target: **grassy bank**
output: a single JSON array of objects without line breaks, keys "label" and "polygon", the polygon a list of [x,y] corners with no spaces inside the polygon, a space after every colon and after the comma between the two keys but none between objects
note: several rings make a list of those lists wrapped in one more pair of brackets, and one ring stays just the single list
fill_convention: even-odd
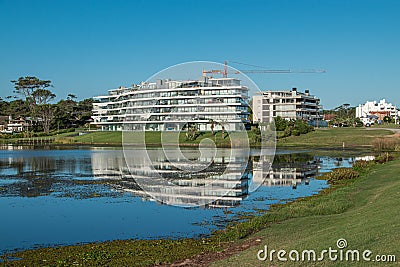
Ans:
[{"label": "grassy bank", "polygon": [[[327,129],[317,129],[310,133],[298,136],[293,136],[277,139],[277,147],[310,148],[342,148],[344,143],[345,148],[355,148],[370,147],[376,138],[393,136],[393,131],[382,129],[374,128],[373,132],[370,128],[331,128]],[[106,145],[121,146],[123,137],[121,132],[95,131],[97,132],[86,132],[80,135],[78,132],[70,133],[65,133],[48,137],[44,137],[41,139],[54,139],[55,144],[99,145]],[[191,140],[187,138],[186,133],[182,132],[179,136],[179,143],[183,146],[196,146],[204,139],[208,138],[214,141],[220,147],[229,147],[231,142],[231,137],[234,137],[236,133],[227,134],[226,132],[223,138],[220,131],[213,135],[211,132],[199,132],[195,139]],[[161,146],[161,132],[146,132],[145,137],[147,146]],[[254,131],[248,131],[247,133],[250,146],[260,146],[259,140]],[[18,143],[18,139],[0,139],[0,143]],[[132,136],[128,139],[135,142]],[[128,141],[125,138],[124,142]]]},{"label": "grassy bank", "polygon": [[[110,132],[106,131],[100,132],[91,132],[81,135],[71,137],[65,136],[56,139],[56,142],[68,144],[89,144],[122,145],[122,140],[125,143],[134,143],[142,139],[143,133],[141,132],[136,133],[132,131],[124,136],[121,132]],[[197,146],[203,140],[208,138],[214,141],[218,146],[225,147],[229,147],[231,142],[231,137],[234,141],[236,133],[234,132],[229,135],[226,131],[223,136],[221,131],[212,134],[211,132],[198,132],[196,138],[192,140],[186,136],[186,132],[181,132],[179,135],[179,143],[183,145],[192,146]],[[145,136],[146,144],[150,146],[161,146],[162,141],[161,132],[147,132],[143,135]],[[250,142],[254,139],[254,132],[249,131],[248,135]],[[167,131],[166,134],[163,138],[167,135],[175,134]],[[166,139],[168,140],[168,135]]]},{"label": "grassy bank", "polygon": [[[214,263],[217,266],[255,266],[267,264],[258,262],[256,254],[266,243],[270,248],[291,250],[292,249],[325,249],[330,246],[334,247],[337,239],[346,238],[350,248],[363,249],[370,249],[375,253],[400,255],[400,241],[398,237],[398,230],[400,226],[400,215],[398,208],[400,193],[400,181],[399,177],[400,159],[381,165],[370,165],[354,168],[351,172],[357,171],[360,177],[352,179],[336,180],[330,188],[323,191],[318,195],[301,199],[284,205],[275,205],[266,213],[239,224],[233,225],[222,231],[217,232],[210,238],[200,239],[138,241],[133,240],[119,241],[53,248],[47,248],[16,253],[12,256],[23,260],[1,263],[6,266],[142,266],[183,261],[189,266],[194,265],[198,260],[209,263],[219,258],[233,247],[237,247],[239,252],[245,248],[242,244],[247,243],[252,248],[245,250],[234,256]],[[322,264],[331,264],[327,262]]]},{"label": "grassy bank", "polygon": [[399,210],[400,198],[400,159],[374,167],[364,175],[352,181],[339,183],[339,189],[313,197],[298,201],[290,205],[282,206],[272,213],[279,213],[283,212],[287,214],[288,219],[271,225],[254,235],[262,241],[257,245],[236,255],[214,263],[213,266],[268,266],[270,262],[260,262],[256,256],[258,251],[266,245],[271,249],[289,251],[293,249],[300,251],[307,249],[313,249],[318,252],[329,247],[337,248],[336,241],[340,238],[346,239],[348,244],[347,249],[357,249],[361,251],[368,249],[373,252],[373,257],[378,254],[383,255],[396,255],[397,263],[361,263],[323,261],[318,263],[301,262],[277,262],[275,256],[275,262],[271,263],[275,266],[308,266],[312,265],[325,266],[397,266],[400,259],[400,241],[398,237],[398,229],[400,229],[400,214]]},{"label": "grassy bank", "polygon": [[371,127],[374,128],[385,128],[396,129],[400,129],[400,125],[399,124],[389,123],[384,123],[382,124],[376,124],[373,126]]},{"label": "grassy bank", "polygon": [[[382,129],[375,130],[371,130],[363,128],[331,128],[329,129],[317,129],[310,133],[298,136],[292,136],[279,139],[277,142],[277,147],[310,148],[315,148],[319,147],[324,148],[342,148],[344,143],[345,147],[349,148],[356,147],[370,147],[375,139],[381,137],[390,136],[394,134],[391,131]],[[93,132],[88,134],[74,137],[71,142],[75,143],[92,144],[122,144],[122,134],[119,132]],[[226,147],[230,145],[230,139],[228,135],[223,139],[220,131],[214,135],[210,132],[204,132],[192,141],[186,139],[185,133],[181,133],[179,138],[180,144],[187,145],[198,145],[203,139],[208,138],[215,140],[218,146]],[[157,146],[161,145],[161,136],[160,132],[146,132],[146,143],[150,145]],[[250,146],[255,144],[254,132],[248,131]]]},{"label": "grassy bank", "polygon": [[365,128],[329,128],[327,129],[317,129],[314,131],[305,135],[296,136],[292,136],[280,139],[277,143],[277,146],[282,147],[292,147],[311,148],[315,147],[336,148],[342,148],[344,143],[345,148],[358,147],[366,147],[371,146],[373,141],[377,138],[382,137],[388,137],[394,134],[392,131],[382,129],[372,130]]}]

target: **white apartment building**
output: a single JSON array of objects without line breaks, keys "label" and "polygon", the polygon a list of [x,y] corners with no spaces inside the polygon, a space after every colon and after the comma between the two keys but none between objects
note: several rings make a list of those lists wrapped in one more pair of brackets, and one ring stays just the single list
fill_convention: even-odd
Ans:
[{"label": "white apartment building", "polygon": [[385,99],[383,99],[378,102],[374,101],[367,101],[364,105],[360,104],[356,109],[356,117],[361,118],[368,118],[372,116],[376,116],[379,120],[383,120],[384,116],[389,116],[393,118],[398,118],[400,115],[400,111],[397,110],[396,106],[390,103],[387,103]]},{"label": "white apartment building", "polygon": [[259,95],[253,96],[252,111],[253,109],[253,122],[255,123],[272,122],[273,118],[279,116],[288,120],[293,119],[316,120],[322,120],[322,107],[320,104],[320,99],[310,94],[308,89],[304,93],[300,92],[295,88],[291,90],[269,91],[261,92]]},{"label": "white apartment building", "polygon": [[99,126],[101,130],[110,131],[135,130],[151,130],[155,131],[170,130],[178,131],[185,127],[194,125],[200,130],[211,130],[211,124],[216,131],[223,126],[228,131],[242,130],[244,124],[249,123],[248,87],[242,86],[240,80],[233,78],[211,78],[202,76],[199,80],[173,80],[167,79],[154,82],[143,82],[128,88],[122,87],[108,91],[108,95],[94,97],[92,124]]}]

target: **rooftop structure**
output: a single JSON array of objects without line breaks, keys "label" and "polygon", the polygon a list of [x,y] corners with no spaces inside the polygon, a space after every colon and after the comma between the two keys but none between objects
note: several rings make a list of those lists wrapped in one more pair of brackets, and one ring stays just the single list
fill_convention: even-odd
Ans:
[{"label": "rooftop structure", "polygon": [[262,122],[260,123],[272,122],[273,118],[279,116],[288,120],[295,119],[314,120],[318,120],[322,119],[322,107],[320,104],[320,99],[310,94],[308,89],[304,93],[300,92],[295,88],[291,90],[269,91],[260,92],[262,93],[253,97],[252,110],[253,108],[253,122],[255,123]]},{"label": "rooftop structure", "polygon": [[216,122],[215,130],[223,126],[229,131],[241,130],[244,123],[248,123],[248,87],[242,86],[240,80],[233,78],[216,78],[202,77],[198,80],[173,80],[167,79],[154,82],[144,82],[127,87],[109,90],[108,95],[94,97],[92,124],[98,125],[101,130],[117,131],[128,130],[135,131],[152,130],[156,131],[169,130],[179,131],[190,124],[196,126],[198,130],[211,130],[211,121]]}]

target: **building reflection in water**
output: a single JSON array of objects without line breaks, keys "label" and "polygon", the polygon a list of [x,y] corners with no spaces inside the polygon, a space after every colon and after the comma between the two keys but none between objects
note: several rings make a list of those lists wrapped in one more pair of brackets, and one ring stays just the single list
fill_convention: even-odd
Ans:
[{"label": "building reflection in water", "polygon": [[[192,160],[196,159],[199,164],[211,163],[200,172],[194,172],[182,171],[182,166],[188,162],[171,161],[167,159],[161,150],[149,150],[148,154],[152,162],[152,167],[148,166],[143,159],[144,155],[139,151],[135,151],[135,156],[129,159],[137,162],[129,170],[123,156],[114,151],[110,151],[106,153],[92,153],[92,168],[94,176],[104,179],[116,179],[120,182],[114,185],[116,189],[128,192],[147,200],[156,200],[161,203],[183,206],[230,207],[239,205],[242,200],[248,196],[252,181],[263,181],[262,186],[291,186],[295,189],[303,180],[307,184],[309,178],[315,176],[318,172],[318,162],[313,156],[306,154],[290,154],[276,155],[271,169],[270,155],[258,156],[251,156],[249,160],[237,154],[217,154],[214,158],[199,157],[194,150],[186,151],[187,156]],[[164,186],[159,180],[166,180],[176,186]],[[152,192],[144,192],[141,187],[144,178],[146,185],[146,190]],[[196,169],[196,165],[191,167]]]},{"label": "building reflection in water", "polygon": [[[308,178],[317,175],[319,162],[312,155],[300,153],[275,155],[274,162],[271,168],[270,155],[252,155],[249,160],[239,153],[231,153],[231,149],[219,149],[215,155],[205,153],[201,154],[196,150],[190,149],[182,151],[190,162],[176,158],[166,158],[162,149],[152,149],[147,151],[135,151],[130,158],[131,165],[129,170],[123,150],[96,148],[89,150],[66,150],[61,153],[56,150],[26,150],[22,154],[16,149],[9,154],[5,153],[0,158],[0,183],[1,187],[0,196],[15,195],[34,197],[48,195],[59,191],[68,190],[73,197],[73,186],[93,185],[86,196],[95,195],[96,184],[111,186],[117,192],[128,192],[147,200],[156,200],[161,203],[186,206],[227,207],[236,206],[252,192],[251,186],[262,181],[262,186],[291,186],[295,188],[303,182],[307,183]],[[144,153],[151,159],[152,167],[147,164]],[[147,185],[147,193],[142,190],[143,180]],[[174,186],[162,186],[161,180]],[[190,172],[199,168],[203,169],[199,172]],[[149,196],[149,187],[151,191]]]}]

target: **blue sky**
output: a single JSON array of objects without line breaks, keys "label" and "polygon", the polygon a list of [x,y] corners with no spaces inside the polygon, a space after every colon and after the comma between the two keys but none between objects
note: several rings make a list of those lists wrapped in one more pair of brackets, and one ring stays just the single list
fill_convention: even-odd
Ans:
[{"label": "blue sky", "polygon": [[[69,93],[74,93],[81,99],[105,93],[109,89],[142,81],[166,67],[187,61],[202,60],[221,62],[228,60],[263,66],[267,68],[299,69],[322,68],[328,71],[324,74],[255,74],[249,75],[263,90],[297,88],[301,90],[308,89],[319,97],[325,108],[332,108],[344,103],[357,105],[367,100],[377,100],[383,97],[400,107],[399,85],[400,55],[400,1],[394,0],[324,0],[291,1],[287,0],[261,1],[213,0],[191,1],[187,0],[155,1],[86,1],[0,0],[0,96],[4,97],[11,94],[13,87],[10,80],[29,75],[52,80],[57,97],[65,97]],[[249,68],[232,64],[236,69]]]}]

